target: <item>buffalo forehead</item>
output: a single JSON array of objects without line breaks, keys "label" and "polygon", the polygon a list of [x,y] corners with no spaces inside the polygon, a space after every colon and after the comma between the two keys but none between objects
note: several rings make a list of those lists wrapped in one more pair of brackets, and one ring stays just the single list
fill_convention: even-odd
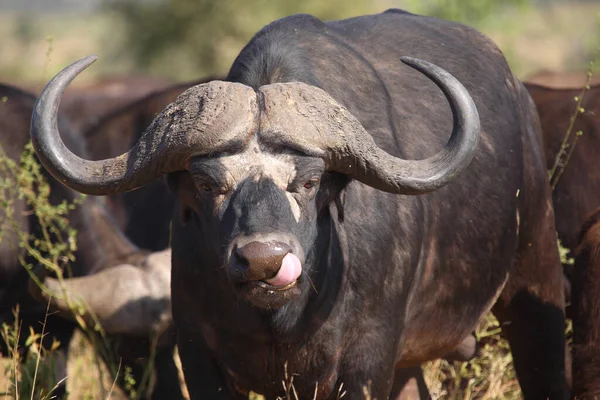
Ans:
[{"label": "buffalo forehead", "polygon": [[[206,155],[216,152],[237,152],[241,146],[250,146],[259,135],[262,142],[269,142],[275,146],[287,146],[297,150],[307,150],[311,155],[322,156],[325,148],[342,146],[348,140],[344,136],[344,132],[350,130],[345,122],[348,111],[319,88],[298,82],[266,85],[260,88],[258,94],[251,88],[242,84],[217,81],[195,86],[182,93],[174,102],[169,105],[153,123],[157,125],[165,125],[174,141],[183,140],[195,155]],[[339,134],[332,137],[329,133],[333,131]]]},{"label": "buffalo forehead", "polygon": [[292,214],[297,222],[300,217],[300,208],[298,202],[287,190],[289,183],[295,179],[296,175],[296,165],[294,156],[286,154],[273,154],[259,150],[257,146],[253,146],[242,153],[230,156],[222,157],[219,161],[220,165],[225,169],[229,187],[234,187],[239,183],[245,180],[249,180],[257,182],[262,179],[270,179],[280,189],[285,192]]},{"label": "buffalo forehead", "polygon": [[294,160],[294,156],[287,154],[275,154],[266,152],[259,149],[257,145],[252,145],[245,151],[241,153],[219,158],[219,164],[225,169],[229,183],[233,187],[245,180],[249,179],[257,181],[262,178],[270,178],[281,190],[286,190],[289,183],[296,177],[296,165]]}]

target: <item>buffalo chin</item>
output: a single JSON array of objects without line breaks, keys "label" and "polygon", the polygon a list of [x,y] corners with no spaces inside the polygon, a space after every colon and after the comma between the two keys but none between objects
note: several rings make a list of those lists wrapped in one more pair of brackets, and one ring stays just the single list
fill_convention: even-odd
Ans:
[{"label": "buffalo chin", "polygon": [[292,301],[300,296],[301,292],[298,281],[284,287],[277,287],[269,284],[263,281],[250,281],[239,285],[237,288],[238,295],[256,307],[269,310],[281,308],[291,301]]}]

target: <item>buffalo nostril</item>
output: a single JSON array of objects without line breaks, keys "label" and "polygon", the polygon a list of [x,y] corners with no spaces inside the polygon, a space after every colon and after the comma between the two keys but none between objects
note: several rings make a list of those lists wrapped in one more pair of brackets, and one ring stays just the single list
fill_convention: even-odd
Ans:
[{"label": "buffalo nostril", "polygon": [[291,247],[285,243],[277,242],[263,242],[253,241],[235,250],[235,257],[243,264],[247,266],[246,279],[251,280],[262,280],[272,278],[276,276],[282,264],[284,257],[291,251]]},{"label": "buffalo nostril", "polygon": [[243,265],[247,267],[249,263],[248,264],[248,260],[244,257],[243,252],[240,252],[239,249],[241,249],[236,247],[234,250],[234,253],[233,253],[236,260]]}]

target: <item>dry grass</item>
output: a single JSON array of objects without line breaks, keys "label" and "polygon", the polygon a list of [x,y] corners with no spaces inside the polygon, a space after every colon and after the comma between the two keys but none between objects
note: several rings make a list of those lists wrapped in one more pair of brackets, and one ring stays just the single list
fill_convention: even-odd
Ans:
[{"label": "dry grass", "polygon": [[69,393],[69,399],[80,400],[110,399],[119,400],[127,400],[128,398],[118,386],[115,386],[108,369],[105,363],[101,362],[99,368],[97,365],[93,347],[81,332],[76,332],[69,347],[69,358],[67,370],[67,389]]},{"label": "dry grass", "polygon": [[[70,400],[95,400],[100,399],[123,400],[128,400],[127,396],[119,387],[115,385],[108,368],[104,362],[100,361],[99,364],[93,347],[83,334],[78,331],[75,334],[69,346],[69,355],[67,363],[67,377],[66,382]],[[13,360],[9,358],[0,358],[0,371],[8,371],[0,376],[0,391],[9,392],[5,389],[12,385],[12,374],[8,373],[12,368]]]},{"label": "dry grass", "polygon": [[469,362],[450,362],[443,360],[435,360],[424,365],[424,371],[425,379],[433,399],[454,399],[517,400],[523,397],[518,383],[512,362],[512,357],[508,343],[499,333],[500,329],[498,322],[490,313],[482,322],[476,333],[479,348],[477,356]]},{"label": "dry grass", "polygon": [[[479,355],[470,362],[464,363],[456,362],[452,363],[442,360],[437,360],[427,363],[424,367],[424,376],[433,399],[449,399],[456,400],[463,399],[516,400],[522,397],[512,364],[512,359],[506,341],[496,335],[498,327],[494,317],[488,316],[478,331],[480,346]],[[115,387],[107,367],[101,362],[102,374],[98,371],[93,347],[82,334],[76,333],[70,345],[67,372],[67,388],[70,400],[92,400],[101,399],[128,400],[126,395],[120,388]],[[289,395],[283,398],[292,400],[312,398],[312,394],[304,396],[295,392],[289,379],[286,385]],[[7,376],[0,375],[0,390],[4,390],[10,383]],[[11,359],[1,359],[0,371],[11,364]],[[262,396],[251,393],[250,400],[265,400]],[[188,394],[183,383],[184,394]],[[180,360],[175,353],[176,361]]]}]

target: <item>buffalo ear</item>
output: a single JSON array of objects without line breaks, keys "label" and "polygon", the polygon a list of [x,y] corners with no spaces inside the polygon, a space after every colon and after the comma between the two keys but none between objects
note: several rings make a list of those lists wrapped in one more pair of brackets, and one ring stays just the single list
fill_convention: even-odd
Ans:
[{"label": "buffalo ear", "polygon": [[166,179],[168,187],[178,200],[179,204],[177,208],[180,220],[183,224],[187,224],[191,220],[193,213],[198,211],[196,202],[197,198],[197,189],[189,172],[185,171],[179,171],[168,174]]},{"label": "buffalo ear", "polygon": [[[176,171],[178,172],[173,172],[166,175],[166,181],[167,185],[172,193],[177,196],[178,194],[179,187],[182,182],[181,182],[183,179],[186,172],[187,171]],[[189,177],[189,172],[188,175]]]},{"label": "buffalo ear", "polygon": [[339,222],[344,222],[344,208],[345,192],[343,191],[339,193],[339,194],[335,199],[336,209],[337,207],[338,213],[338,218]]},{"label": "buffalo ear", "polygon": [[347,186],[352,179],[347,175],[336,172],[328,171],[322,175],[322,180],[316,200],[317,208],[319,214],[328,208],[328,206],[331,202],[335,202],[338,209],[338,219],[343,222],[343,195],[345,187]]}]

